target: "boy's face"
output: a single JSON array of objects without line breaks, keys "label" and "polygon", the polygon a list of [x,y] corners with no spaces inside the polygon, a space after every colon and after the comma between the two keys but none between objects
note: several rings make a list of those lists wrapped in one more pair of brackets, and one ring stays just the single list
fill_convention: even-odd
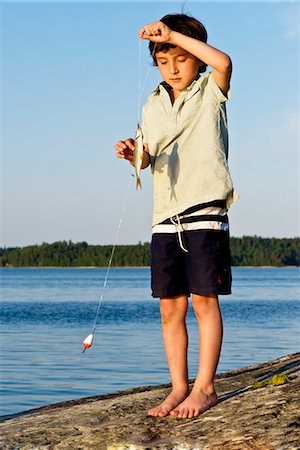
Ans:
[{"label": "boy's face", "polygon": [[202,65],[202,62],[191,54],[179,47],[171,48],[167,51],[160,51],[156,53],[157,64],[162,77],[173,89],[174,98],[177,98],[181,91],[187,87],[198,75],[200,66]]}]

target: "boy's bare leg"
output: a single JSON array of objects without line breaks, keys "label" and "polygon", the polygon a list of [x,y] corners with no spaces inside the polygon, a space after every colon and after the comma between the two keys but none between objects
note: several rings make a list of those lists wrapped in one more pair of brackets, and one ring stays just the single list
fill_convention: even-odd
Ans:
[{"label": "boy's bare leg", "polygon": [[188,300],[187,296],[180,296],[169,298],[161,298],[160,302],[160,306],[162,325],[162,330],[166,354],[172,382],[172,390],[169,396],[159,405],[148,412],[149,415],[154,416],[164,417],[170,414],[170,411],[180,404],[185,399],[189,393],[187,359],[188,338],[185,319],[188,307]]},{"label": "boy's bare leg", "polygon": [[222,319],[217,296],[207,296],[193,295],[193,306],[198,323],[200,340],[199,349],[199,370],[192,390],[189,396],[180,404],[169,413],[180,418],[191,418],[197,416],[216,404],[218,400],[214,385],[214,379],[220,355],[223,335],[223,328]]}]

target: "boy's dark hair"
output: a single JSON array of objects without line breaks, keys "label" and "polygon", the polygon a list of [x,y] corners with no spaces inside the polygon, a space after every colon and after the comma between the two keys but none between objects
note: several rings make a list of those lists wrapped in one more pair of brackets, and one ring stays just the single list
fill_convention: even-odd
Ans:
[{"label": "boy's dark hair", "polygon": [[[207,41],[207,32],[203,24],[196,19],[187,15],[183,14],[167,14],[159,20],[166,25],[172,30],[188,36],[199,40],[206,43]],[[150,53],[153,59],[154,65],[157,66],[156,53],[162,51],[167,51],[171,48],[175,48],[176,46],[172,44],[166,43],[156,43],[149,41],[149,47]],[[208,66],[203,63],[199,69],[199,73],[205,72],[207,67]]]}]

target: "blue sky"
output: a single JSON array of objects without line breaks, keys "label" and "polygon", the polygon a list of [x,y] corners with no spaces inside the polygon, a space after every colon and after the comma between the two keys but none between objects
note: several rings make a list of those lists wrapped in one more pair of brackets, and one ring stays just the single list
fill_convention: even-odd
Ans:
[{"label": "blue sky", "polygon": [[[150,171],[142,172],[143,191],[136,191],[129,164],[117,159],[113,147],[118,139],[133,136],[136,126],[139,77],[139,44],[137,33],[142,26],[170,12],[180,12],[184,2],[1,2],[2,31],[2,163],[1,246],[26,245],[59,240],[86,241],[92,244],[108,244],[113,243],[121,214],[126,190],[130,182],[128,197],[118,243],[133,243],[149,241],[151,237],[152,183]],[[227,106],[230,136],[229,162],[234,183],[241,198],[230,210],[232,236],[255,235],[270,237],[299,237],[299,219],[300,67],[299,47],[300,31],[300,5],[294,2],[201,2],[187,1],[183,10],[201,20],[207,28],[210,44],[228,53],[233,59],[232,97]],[[150,66],[147,44],[142,42],[142,84],[146,79],[143,101],[160,79],[156,68]]]}]

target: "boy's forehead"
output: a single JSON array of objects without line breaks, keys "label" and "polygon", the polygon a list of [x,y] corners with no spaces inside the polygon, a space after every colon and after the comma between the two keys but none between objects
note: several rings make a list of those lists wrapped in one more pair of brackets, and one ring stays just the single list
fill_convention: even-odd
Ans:
[{"label": "boy's forehead", "polygon": [[157,51],[155,55],[158,58],[160,58],[168,56],[177,56],[187,54],[189,53],[180,47],[174,47],[176,48],[171,48],[163,50]]}]

